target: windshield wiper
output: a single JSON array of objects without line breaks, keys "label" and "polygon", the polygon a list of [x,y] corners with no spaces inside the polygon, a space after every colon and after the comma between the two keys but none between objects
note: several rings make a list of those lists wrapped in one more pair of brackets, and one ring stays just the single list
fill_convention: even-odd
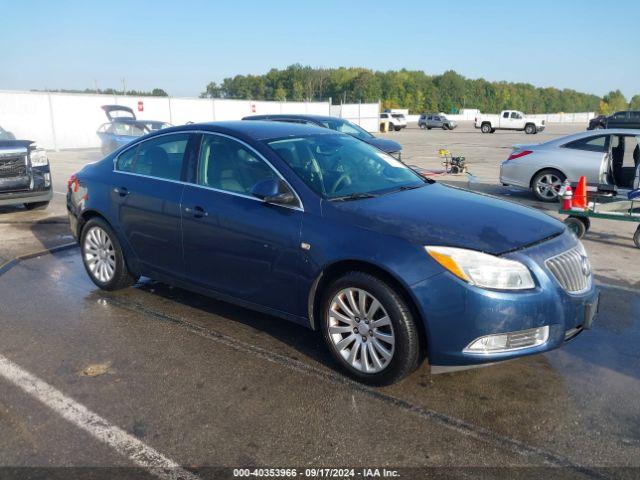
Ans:
[{"label": "windshield wiper", "polygon": [[367,198],[374,198],[379,195],[366,192],[355,192],[348,195],[330,198],[329,201],[346,201],[362,199]]}]

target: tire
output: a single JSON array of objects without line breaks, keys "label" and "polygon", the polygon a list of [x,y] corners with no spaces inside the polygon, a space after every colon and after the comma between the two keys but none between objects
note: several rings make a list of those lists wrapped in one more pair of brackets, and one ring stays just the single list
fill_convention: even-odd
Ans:
[{"label": "tire", "polygon": [[43,201],[45,202],[41,202],[25,203],[24,205],[27,210],[42,210],[46,209],[49,205],[50,201]]},{"label": "tire", "polygon": [[395,129],[395,127],[393,123],[389,123],[388,131],[391,131]]},{"label": "tire", "polygon": [[585,224],[582,219],[577,217],[569,216],[564,221],[564,223],[571,232],[575,234],[577,238],[582,239],[586,231]]},{"label": "tire", "polygon": [[533,134],[537,133],[537,129],[535,125],[531,124],[527,124],[524,129],[525,133],[530,135]]},{"label": "tire", "polygon": [[[399,294],[385,282],[378,278],[364,272],[352,271],[343,275],[331,283],[325,291],[322,300],[322,333],[329,350],[334,358],[350,376],[364,383],[372,385],[388,385],[398,381],[416,369],[420,358],[420,344],[418,328],[410,308]],[[361,306],[360,301],[364,301],[365,321],[359,311]],[[385,318],[389,319],[376,327],[370,327]],[[380,307],[373,311],[375,300]],[[349,302],[350,291],[352,295],[353,302]],[[341,307],[339,298],[346,307]],[[389,337],[394,340],[389,344]]]},{"label": "tire", "polygon": [[[80,240],[81,251],[83,263],[90,278],[99,288],[109,291],[114,291],[128,287],[136,283],[139,277],[129,271],[118,238],[106,221],[98,217],[89,220],[82,229]],[[99,255],[103,258],[96,259]]]},{"label": "tire", "polygon": [[637,248],[640,248],[640,225],[639,225],[633,237],[633,239],[634,243]]},{"label": "tire", "polygon": [[481,126],[481,132],[486,134],[489,133],[493,133],[490,123],[483,123]]},{"label": "tire", "polygon": [[431,127],[427,127],[428,130],[431,130],[433,128]]},{"label": "tire", "polygon": [[396,127],[393,129],[397,132],[398,132],[403,128],[401,127]]},{"label": "tire", "polygon": [[[533,178],[531,182],[531,188],[533,193],[538,200],[545,202],[552,202],[559,201],[558,192],[562,184],[566,180],[566,176],[560,171],[553,169],[546,169],[537,173]],[[544,188],[544,185],[549,185],[553,186],[553,192],[556,194],[552,194],[551,190]]]}]

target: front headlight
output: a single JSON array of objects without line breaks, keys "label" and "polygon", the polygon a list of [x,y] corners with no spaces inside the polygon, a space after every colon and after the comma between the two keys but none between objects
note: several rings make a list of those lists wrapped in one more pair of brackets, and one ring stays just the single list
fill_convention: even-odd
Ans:
[{"label": "front headlight", "polygon": [[41,149],[31,151],[31,163],[32,167],[39,167],[48,165],[49,162],[45,150]]},{"label": "front headlight", "polygon": [[450,247],[432,246],[425,246],[427,253],[452,274],[473,285],[483,288],[505,290],[519,290],[535,288],[535,284],[528,268],[522,263],[471,250]]}]

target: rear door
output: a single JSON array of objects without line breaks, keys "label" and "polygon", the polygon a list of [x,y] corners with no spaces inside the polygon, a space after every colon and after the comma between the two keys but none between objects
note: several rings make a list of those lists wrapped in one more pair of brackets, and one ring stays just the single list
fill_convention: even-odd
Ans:
[{"label": "rear door", "polygon": [[192,133],[175,133],[157,136],[139,143],[120,154],[116,161],[116,183],[111,195],[120,232],[126,240],[147,272],[156,272],[166,275],[184,276],[184,268],[182,253],[181,230],[181,199],[184,188],[183,175],[185,160],[192,148]]}]

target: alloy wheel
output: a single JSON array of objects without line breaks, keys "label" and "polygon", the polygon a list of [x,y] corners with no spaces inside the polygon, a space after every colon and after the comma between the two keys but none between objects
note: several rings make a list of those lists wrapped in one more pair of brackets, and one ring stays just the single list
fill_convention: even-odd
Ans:
[{"label": "alloy wheel", "polygon": [[535,188],[538,194],[542,197],[549,200],[557,198],[559,194],[560,189],[562,185],[562,180],[556,175],[552,173],[548,173],[542,176],[537,180]]},{"label": "alloy wheel", "polygon": [[395,347],[395,337],[391,320],[387,312],[380,302],[371,293],[359,288],[346,288],[338,292],[330,302],[328,314],[328,336],[333,347],[342,358],[353,368],[360,372],[367,373],[377,373],[385,369],[393,358]]},{"label": "alloy wheel", "polygon": [[113,244],[107,232],[98,226],[92,226],[88,231],[84,238],[83,251],[84,259],[89,271],[94,278],[102,283],[107,283],[114,278],[116,266],[116,258]]}]

